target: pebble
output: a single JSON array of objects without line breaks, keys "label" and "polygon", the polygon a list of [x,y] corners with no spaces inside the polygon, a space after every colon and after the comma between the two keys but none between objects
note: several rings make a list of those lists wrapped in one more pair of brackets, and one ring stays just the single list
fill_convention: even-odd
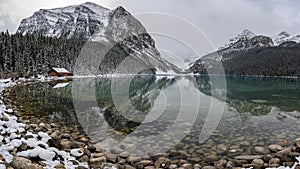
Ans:
[{"label": "pebble", "polygon": [[131,157],[127,158],[127,160],[129,164],[133,164],[140,161],[141,159],[141,157]]},{"label": "pebble", "polygon": [[108,162],[116,163],[117,161],[117,155],[113,154],[105,154],[105,156]]},{"label": "pebble", "polygon": [[199,164],[194,164],[193,167],[195,169],[200,169],[201,167],[201,165]]},{"label": "pebble", "polygon": [[177,169],[178,168],[177,164],[171,164],[169,167],[169,169]]},{"label": "pebble", "polygon": [[183,167],[185,169],[192,169],[192,164],[184,164],[180,167]]},{"label": "pebble", "polygon": [[300,148],[300,138],[297,138],[295,141],[295,145]]},{"label": "pebble", "polygon": [[91,156],[95,157],[95,158],[104,156],[104,153],[92,153]]},{"label": "pebble", "polygon": [[239,155],[244,151],[241,149],[232,149],[228,151],[228,156],[230,157],[234,157]]},{"label": "pebble", "polygon": [[78,159],[80,160],[78,161],[83,162],[88,162],[90,160],[89,156],[85,155],[84,155]]},{"label": "pebble", "polygon": [[216,167],[210,166],[207,166],[203,167],[203,169],[216,169]]},{"label": "pebble", "polygon": [[122,158],[128,158],[130,154],[131,153],[125,152],[123,152],[118,155]]},{"label": "pebble", "polygon": [[164,157],[161,157],[159,158],[155,161],[154,166],[157,168],[162,168],[160,167],[164,168],[168,168],[170,164],[170,160]]},{"label": "pebble", "polygon": [[91,152],[86,148],[84,148],[83,151],[83,153],[89,157],[91,157]]},{"label": "pebble", "polygon": [[276,157],[283,158],[283,157],[288,155],[291,151],[291,148],[284,148],[283,150],[279,151],[276,153],[275,154]]},{"label": "pebble", "polygon": [[205,157],[204,158],[205,161],[212,162],[220,160],[218,159],[220,158],[216,155],[214,154],[210,154],[212,155],[209,155]]},{"label": "pebble", "polygon": [[71,148],[72,144],[72,142],[66,139],[62,139],[64,140],[61,140],[60,145],[62,149],[66,150]]},{"label": "pebble", "polygon": [[31,169],[28,167],[30,167],[32,163],[29,159],[22,157],[15,157],[12,162],[12,164],[11,164],[13,168],[20,169]]},{"label": "pebble", "polygon": [[256,154],[263,155],[268,154],[271,152],[265,147],[260,147],[256,146],[258,147],[254,147],[254,153]]},{"label": "pebble", "polygon": [[102,162],[106,162],[106,157],[97,157],[99,158],[94,158],[90,159],[90,163],[93,164],[97,164]]},{"label": "pebble", "polygon": [[141,160],[141,161],[137,163],[141,164],[144,168],[145,166],[149,166],[153,165],[153,162],[150,160]]},{"label": "pebble", "polygon": [[249,160],[260,159],[264,157],[261,155],[250,155],[248,156],[238,156],[234,157],[235,159],[240,160]]},{"label": "pebble", "polygon": [[89,139],[85,137],[82,137],[78,140],[81,142],[87,143],[89,140]]},{"label": "pebble", "polygon": [[278,167],[280,164],[280,159],[278,158],[271,158],[269,162],[269,166],[272,167]]},{"label": "pebble", "polygon": [[128,165],[124,165],[124,169],[137,169],[135,167]]},{"label": "pebble", "polygon": [[96,152],[96,148],[97,150],[96,146],[92,145],[88,145],[87,148],[91,153],[92,153]]},{"label": "pebble", "polygon": [[279,145],[275,144],[273,144],[268,147],[270,151],[275,153],[279,151],[282,151],[283,149],[283,147]]},{"label": "pebble", "polygon": [[224,159],[220,159],[222,160],[217,161],[214,166],[218,168],[224,168],[226,166],[227,162],[228,161]]},{"label": "pebble", "polygon": [[61,135],[61,139],[65,139],[69,140],[71,138],[70,134],[65,133]]},{"label": "pebble", "polygon": [[65,169],[65,166],[63,164],[59,163],[59,164],[55,166],[55,169]]},{"label": "pebble", "polygon": [[252,161],[252,165],[253,164],[257,165],[261,167],[264,166],[264,161],[261,159],[255,159]]}]

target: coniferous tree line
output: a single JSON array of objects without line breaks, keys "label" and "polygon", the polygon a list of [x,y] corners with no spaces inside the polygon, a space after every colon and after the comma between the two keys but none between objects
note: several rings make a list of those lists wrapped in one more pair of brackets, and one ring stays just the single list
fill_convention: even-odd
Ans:
[{"label": "coniferous tree line", "polygon": [[85,43],[85,41],[77,40],[70,40],[66,39],[58,38],[47,37],[39,35],[32,35],[28,34],[24,35],[18,33],[14,34],[10,34],[7,30],[6,32],[0,32],[0,66],[1,78],[7,78],[8,76],[21,77],[30,76],[40,74],[46,75],[51,67],[62,67],[72,71],[77,57],[82,47]]},{"label": "coniferous tree line", "polygon": [[[224,59],[222,62],[225,74],[230,75],[249,75],[272,76],[295,76],[300,77],[300,43],[289,46],[263,47],[258,47],[246,50],[241,50],[223,54],[223,58],[230,58],[228,59]],[[214,69],[218,69],[219,67],[212,66],[208,66],[199,59],[194,65],[190,67],[190,71],[194,73],[207,74],[207,69],[210,72],[214,72]],[[213,65],[214,61],[215,60],[211,59],[208,65]]]},{"label": "coniferous tree line", "polygon": [[249,50],[230,53],[224,55],[230,55],[231,59],[227,60],[223,62],[224,69],[226,74],[243,75],[251,75],[274,76],[296,76],[300,77],[300,46],[296,45],[291,47],[274,47],[256,48]]}]

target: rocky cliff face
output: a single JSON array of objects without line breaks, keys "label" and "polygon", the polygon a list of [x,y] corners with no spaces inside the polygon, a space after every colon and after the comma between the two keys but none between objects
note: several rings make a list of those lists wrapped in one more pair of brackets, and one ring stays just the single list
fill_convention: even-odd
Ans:
[{"label": "rocky cliff face", "polygon": [[108,9],[89,2],[83,4],[65,7],[64,8],[46,9],[42,9],[36,12],[31,16],[22,20],[17,32],[24,34],[34,34],[43,35],[47,36],[61,38],[59,37],[70,38],[89,38],[93,34],[104,28],[108,23],[109,15],[112,11]]},{"label": "rocky cliff face", "polygon": [[[87,74],[101,74],[114,73],[117,67],[125,58],[129,57],[137,61],[136,63],[150,68],[146,73],[170,73],[179,72],[181,70],[161,57],[159,52],[155,47],[155,43],[151,36],[147,32],[143,25],[121,6],[113,10],[105,8],[93,3],[88,2],[81,4],[62,8],[50,9],[43,9],[36,12],[30,17],[22,20],[17,32],[24,34],[29,34],[42,35],[51,37],[86,40],[99,43],[99,47],[105,48],[109,47],[108,51],[102,51],[105,56],[99,67],[99,71],[95,72],[90,70],[80,70],[86,68],[85,66],[75,73],[82,75],[82,73]],[[90,65],[97,60],[89,59]],[[124,71],[124,73],[133,73],[130,71]]]}]

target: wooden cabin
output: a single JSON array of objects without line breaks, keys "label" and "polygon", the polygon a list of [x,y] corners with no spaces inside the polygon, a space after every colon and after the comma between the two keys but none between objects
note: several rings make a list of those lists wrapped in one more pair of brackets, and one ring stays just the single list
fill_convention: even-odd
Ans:
[{"label": "wooden cabin", "polygon": [[53,68],[55,67],[51,68],[48,72],[48,75],[51,76],[56,76],[60,77],[65,76],[73,76],[73,74],[64,68]]}]

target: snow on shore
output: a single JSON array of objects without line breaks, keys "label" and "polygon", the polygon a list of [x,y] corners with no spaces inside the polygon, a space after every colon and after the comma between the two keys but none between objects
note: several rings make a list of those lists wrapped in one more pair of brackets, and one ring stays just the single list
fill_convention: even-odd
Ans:
[{"label": "snow on shore", "polygon": [[[32,158],[36,157],[40,158],[45,165],[44,169],[51,169],[62,162],[67,169],[73,169],[79,166],[89,168],[87,163],[81,163],[76,160],[75,156],[72,156],[69,152],[61,151],[54,147],[50,147],[47,142],[51,137],[47,133],[41,132],[36,134],[29,132],[25,132],[25,124],[18,122],[18,118],[13,115],[13,110],[7,108],[0,99],[0,144],[0,153],[6,162],[0,160],[0,169],[6,169],[5,163],[11,163],[14,158],[13,154],[11,153],[14,149],[19,147],[23,144],[26,144],[28,148],[26,151],[17,152],[16,155],[21,157]],[[4,80],[0,80],[0,93],[7,87],[18,84],[16,82],[12,82],[9,78]]]}]

